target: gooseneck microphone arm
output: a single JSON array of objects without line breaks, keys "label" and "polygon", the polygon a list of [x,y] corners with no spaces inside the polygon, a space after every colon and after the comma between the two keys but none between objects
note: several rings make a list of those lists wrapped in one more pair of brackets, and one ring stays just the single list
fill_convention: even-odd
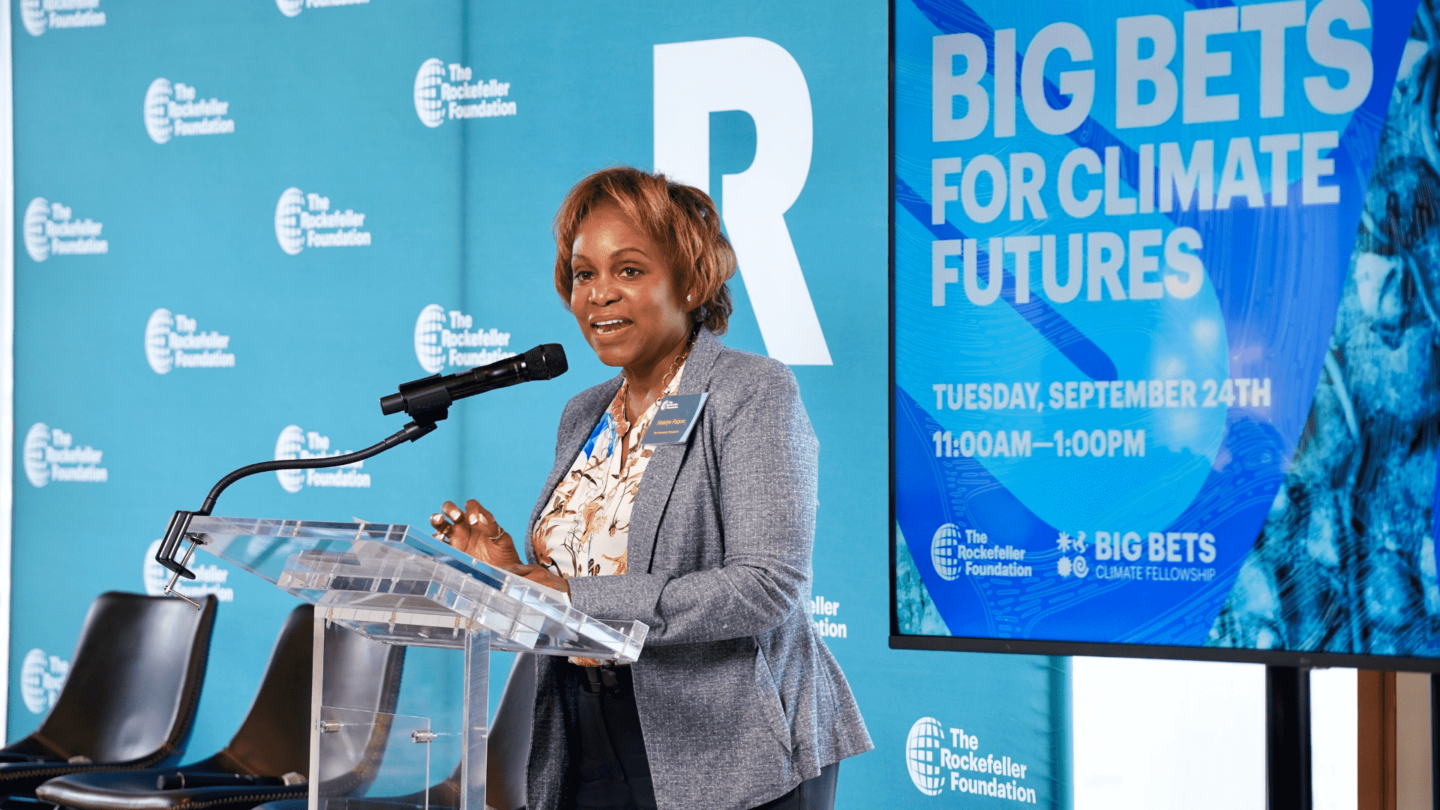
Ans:
[{"label": "gooseneck microphone arm", "polygon": [[411,422],[398,432],[375,444],[361,450],[341,455],[314,458],[274,460],[252,464],[233,471],[221,479],[210,491],[197,515],[206,516],[210,515],[219,496],[224,490],[237,481],[255,474],[273,471],[338,467],[367,459],[408,441],[415,441],[437,428],[435,422],[422,425]]},{"label": "gooseneck microphone arm", "polygon": [[[369,447],[343,455],[309,458],[272,460],[248,465],[231,472],[217,482],[198,511],[179,510],[173,514],[154,559],[173,573],[164,593],[191,601],[173,588],[180,578],[195,579],[195,574],[186,567],[197,545],[204,543],[201,537],[188,533],[189,526],[194,517],[211,515],[219,496],[232,484],[249,476],[273,471],[338,467],[365,460],[407,442],[413,442],[435,430],[438,422],[447,418],[449,406],[457,399],[531,380],[553,379],[569,369],[563,350],[559,344],[545,344],[520,355],[471,370],[442,377],[437,375],[402,384],[397,393],[381,398],[382,414],[389,415],[403,411],[414,420],[396,433]],[[190,544],[182,559],[176,560],[181,544],[188,540]]]},{"label": "gooseneck microphone arm", "polygon": [[[232,484],[244,478],[264,472],[299,469],[327,468],[347,465],[370,458],[408,441],[415,441],[436,429],[437,425],[433,421],[422,425],[412,421],[398,432],[371,446],[358,451],[341,455],[311,458],[274,460],[247,465],[224,476],[210,491],[200,509],[194,512],[182,510],[176,511],[172,516],[155,558],[157,562],[171,571],[172,575],[164,590],[164,594],[180,597],[198,608],[201,606],[174,589],[180,578],[195,579],[195,574],[186,567],[197,545],[204,543],[199,536],[190,534],[188,530],[191,522],[196,516],[210,516],[219,496]],[[187,540],[190,544],[182,559],[176,560],[181,545]]]}]

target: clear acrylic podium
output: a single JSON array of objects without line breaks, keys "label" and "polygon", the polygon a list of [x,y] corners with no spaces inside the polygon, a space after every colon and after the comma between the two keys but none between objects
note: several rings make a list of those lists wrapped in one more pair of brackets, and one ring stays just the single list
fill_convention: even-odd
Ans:
[{"label": "clear acrylic podium", "polygon": [[[311,705],[309,810],[360,806],[431,807],[431,789],[444,774],[432,773],[432,744],[445,738],[459,747],[459,767],[449,776],[456,784],[454,810],[485,810],[489,651],[493,649],[633,662],[638,657],[649,628],[641,622],[602,622],[575,611],[561,593],[479,562],[438,541],[411,533],[406,525],[296,521],[196,516],[187,530],[205,550],[270,582],[316,607]],[[406,716],[337,705],[324,694],[324,628],[333,622],[386,644],[464,650],[464,669],[461,717]],[[359,778],[337,779],[336,774],[364,771]]]}]

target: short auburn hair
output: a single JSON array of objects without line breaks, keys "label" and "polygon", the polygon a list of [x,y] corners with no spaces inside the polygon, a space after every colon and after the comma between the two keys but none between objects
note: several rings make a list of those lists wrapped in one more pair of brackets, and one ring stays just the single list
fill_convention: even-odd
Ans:
[{"label": "short auburn hair", "polygon": [[679,290],[691,289],[699,302],[688,311],[715,334],[725,333],[733,306],[727,283],[737,269],[736,255],[722,230],[717,208],[709,195],[697,188],[672,181],[663,174],[646,172],[632,167],[622,166],[601,170],[582,179],[567,194],[555,218],[554,232],[556,240],[555,287],[567,309],[573,288],[572,263],[574,240],[585,217],[598,205],[613,202],[630,221],[640,227],[665,250]]}]

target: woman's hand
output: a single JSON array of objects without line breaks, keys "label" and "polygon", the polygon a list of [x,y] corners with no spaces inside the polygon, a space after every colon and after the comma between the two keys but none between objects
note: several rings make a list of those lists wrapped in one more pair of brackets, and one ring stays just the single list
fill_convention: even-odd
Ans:
[{"label": "woman's hand", "polygon": [[569,593],[568,583],[561,577],[541,566],[524,563],[517,551],[512,538],[496,521],[493,515],[475,500],[470,499],[463,513],[453,502],[445,501],[440,512],[431,516],[431,524],[436,530],[435,537],[451,545],[462,552],[493,566],[565,593]]},{"label": "woman's hand", "polygon": [[445,501],[440,512],[431,516],[431,523],[436,531],[435,537],[451,545],[460,551],[491,565],[508,571],[523,563],[508,532],[499,526],[492,514],[472,498],[467,502],[464,513],[452,501]]},{"label": "woman's hand", "polygon": [[569,595],[568,580],[539,565],[523,564],[507,570],[512,573],[523,577],[537,583]]}]

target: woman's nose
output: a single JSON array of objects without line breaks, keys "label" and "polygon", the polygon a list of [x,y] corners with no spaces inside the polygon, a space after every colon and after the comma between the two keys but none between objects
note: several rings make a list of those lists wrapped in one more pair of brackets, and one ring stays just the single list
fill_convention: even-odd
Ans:
[{"label": "woman's nose", "polygon": [[591,303],[602,306],[618,300],[619,296],[618,288],[613,279],[606,274],[601,274],[591,286],[589,293],[589,299]]}]

